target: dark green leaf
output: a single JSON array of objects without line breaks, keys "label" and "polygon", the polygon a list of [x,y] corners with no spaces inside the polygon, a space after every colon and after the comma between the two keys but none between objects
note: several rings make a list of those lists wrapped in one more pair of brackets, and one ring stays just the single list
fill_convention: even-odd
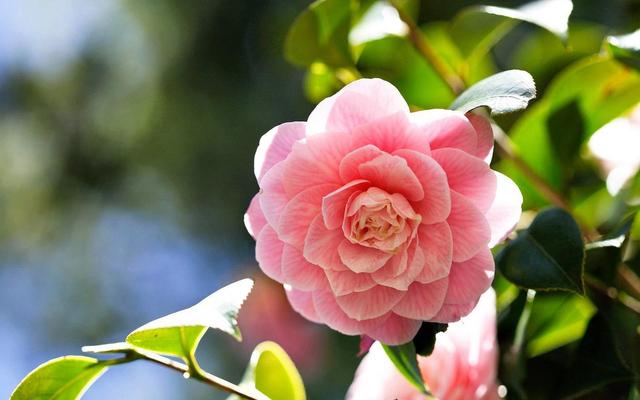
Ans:
[{"label": "dark green leaf", "polygon": [[126,341],[131,345],[156,352],[180,357],[187,360],[193,355],[200,340],[208,328],[218,329],[231,335],[241,341],[241,336],[237,323],[237,315],[242,305],[252,288],[254,282],[250,279],[245,279],[233,283],[217,291],[197,304],[187,309],[179,311],[148,323],[128,335]]},{"label": "dark green leaf", "polygon": [[90,385],[108,369],[106,365],[93,358],[78,356],[66,356],[51,360],[39,366],[25,377],[11,395],[11,400],[71,400],[80,399]]},{"label": "dark green leaf", "polygon": [[[251,357],[250,362],[240,385],[244,387],[256,389],[266,395],[273,400],[305,400],[306,396],[303,381],[293,362],[287,354],[277,343],[268,341],[259,344],[254,350]],[[237,396],[230,396],[228,400],[240,399]]]},{"label": "dark green leaf", "polygon": [[349,47],[348,38],[350,27],[350,2],[342,0],[317,0],[298,16],[288,32],[285,43],[285,54],[288,60],[295,64],[302,66],[309,66],[316,61],[320,61],[332,66],[343,66],[352,64]]},{"label": "dark green leaf", "polygon": [[414,386],[421,392],[426,394],[428,393],[418,365],[416,349],[412,341],[403,345],[395,346],[382,345],[387,355],[400,373]]},{"label": "dark green leaf", "polygon": [[547,131],[549,135],[549,139],[553,149],[560,162],[567,167],[571,166],[578,153],[583,141],[584,129],[583,117],[580,108],[579,103],[574,99],[563,105],[551,112],[547,120]]},{"label": "dark green leaf", "polygon": [[490,108],[493,114],[498,114],[516,111],[526,108],[530,100],[534,99],[536,95],[535,84],[530,74],[524,71],[518,70],[509,70],[494,75],[484,79],[469,88],[456,99],[450,108],[457,111],[467,112],[479,107],[486,107]]},{"label": "dark green leaf", "polygon": [[423,322],[418,332],[414,338],[413,341],[417,354],[424,356],[429,356],[433,351],[435,345],[437,333],[446,331],[448,327],[448,324],[425,322]]},{"label": "dark green leaf", "polygon": [[538,290],[565,290],[583,294],[583,280],[584,248],[580,230],[573,218],[566,211],[556,208],[552,208],[539,213],[527,230],[520,232],[517,238],[509,243],[497,257],[497,264],[502,274],[513,283],[522,287]]}]

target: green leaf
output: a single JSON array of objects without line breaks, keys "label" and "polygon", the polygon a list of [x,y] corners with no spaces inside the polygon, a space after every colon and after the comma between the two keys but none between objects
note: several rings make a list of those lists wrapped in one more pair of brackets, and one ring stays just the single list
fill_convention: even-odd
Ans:
[{"label": "green leaf", "polygon": [[549,136],[549,140],[558,159],[563,165],[570,167],[577,156],[583,141],[584,127],[583,119],[579,104],[574,98],[562,106],[551,112],[547,120],[547,131]]},{"label": "green leaf", "polygon": [[[268,341],[259,344],[253,351],[250,361],[240,386],[256,389],[258,390],[273,400],[305,400],[306,396],[303,381],[293,362],[284,350],[275,342]],[[232,395],[226,400],[239,400],[238,396]]]},{"label": "green leaf", "polygon": [[416,349],[412,341],[405,344],[397,346],[390,346],[383,344],[382,345],[387,355],[397,369],[408,381],[422,393],[426,394],[430,393],[427,390],[418,365]]},{"label": "green leaf", "polygon": [[474,85],[461,94],[454,102],[450,108],[458,111],[467,112],[482,106],[487,107],[491,109],[492,114],[501,114],[520,110],[526,108],[530,100],[534,99],[536,95],[535,84],[530,74],[524,71],[518,70],[509,70],[494,75],[484,79]]},{"label": "green leaf", "polygon": [[523,231],[501,251],[496,260],[501,273],[509,280],[515,284],[526,288],[538,290],[565,290],[582,294],[584,289],[583,282],[584,248],[580,230],[573,218],[564,210],[557,208],[551,208],[539,213],[527,230]]},{"label": "green leaf", "polygon": [[629,34],[618,36],[611,36],[607,37],[607,43],[612,54],[626,64],[640,70],[640,29]]},{"label": "green leaf", "polygon": [[298,16],[289,30],[285,42],[285,56],[292,63],[302,66],[309,66],[316,61],[320,61],[334,67],[352,65],[348,40],[348,35],[350,28],[350,2],[342,0],[317,0]]},{"label": "green leaf", "polygon": [[71,400],[80,399],[90,385],[102,375],[107,370],[107,366],[94,358],[79,356],[66,356],[51,360],[39,366],[25,377],[11,395],[10,400]]},{"label": "green leaf", "polygon": [[252,279],[243,279],[227,286],[217,291],[197,304],[191,307],[166,316],[148,323],[137,329],[127,336],[126,342],[134,346],[159,353],[180,357],[188,361],[193,356],[200,340],[208,328],[218,329],[231,335],[241,341],[241,336],[237,323],[237,315],[244,301],[252,289],[253,283]]},{"label": "green leaf", "polygon": [[597,309],[584,297],[566,293],[542,293],[537,296],[532,306],[532,312],[527,327],[526,335],[527,353],[529,357],[535,357],[581,339],[591,318]]},{"label": "green leaf", "polygon": [[472,6],[458,13],[453,22],[451,28],[452,35],[459,47],[464,57],[468,59],[486,53],[519,22],[524,21],[538,26],[550,32],[565,42],[568,34],[568,20],[574,5],[570,0],[538,0],[515,9],[491,6]]}]

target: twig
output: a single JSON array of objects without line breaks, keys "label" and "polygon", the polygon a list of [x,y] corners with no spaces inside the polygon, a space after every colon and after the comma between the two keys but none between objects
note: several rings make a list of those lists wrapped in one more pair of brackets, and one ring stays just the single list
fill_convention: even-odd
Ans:
[{"label": "twig", "polygon": [[604,295],[608,298],[612,300],[617,302],[635,313],[640,314],[640,301],[636,300],[629,296],[623,296],[618,289],[608,286],[596,278],[590,275],[586,274],[584,276],[584,281],[589,287],[598,292]]},{"label": "twig", "polygon": [[270,400],[265,395],[255,390],[244,388],[202,370],[194,359],[190,360],[194,365],[188,365],[161,355],[128,345],[128,343],[116,343],[112,344],[97,346],[86,346],[81,349],[85,352],[104,354],[105,353],[119,353],[124,355],[124,357],[100,361],[108,365],[115,365],[127,363],[141,359],[149,361],[166,367],[181,373],[186,378],[192,378],[212,386],[227,393],[234,394],[244,399],[255,400]]},{"label": "twig", "polygon": [[399,5],[397,0],[390,0],[390,3],[397,11],[401,20],[408,26],[409,32],[409,38],[415,48],[427,61],[436,71],[449,87],[454,95],[460,94],[465,89],[465,85],[461,78],[450,70],[447,66],[440,58],[435,51],[424,37],[422,32],[409,14]]}]

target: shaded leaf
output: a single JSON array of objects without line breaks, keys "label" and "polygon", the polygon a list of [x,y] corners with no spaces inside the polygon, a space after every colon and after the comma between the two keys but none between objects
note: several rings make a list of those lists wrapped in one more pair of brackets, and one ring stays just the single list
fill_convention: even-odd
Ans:
[{"label": "shaded leaf", "polygon": [[237,323],[237,315],[242,305],[252,288],[254,282],[250,279],[243,279],[227,286],[217,291],[197,304],[191,307],[166,316],[148,323],[137,329],[127,336],[126,341],[134,346],[160,353],[181,357],[186,360],[192,356],[201,338],[208,328],[218,329],[231,335],[241,341],[241,335]]},{"label": "shaded leaf", "polygon": [[320,61],[332,66],[352,65],[348,40],[348,35],[350,28],[350,2],[342,0],[317,0],[298,16],[288,31],[285,42],[285,56],[292,63],[302,66],[309,66],[316,61]]},{"label": "shaded leaf", "polygon": [[416,351],[416,353],[422,356],[429,356],[433,352],[436,340],[437,333],[446,331],[448,327],[448,324],[439,323],[423,322],[413,341]]},{"label": "shaded leaf", "polygon": [[461,94],[453,103],[450,108],[465,113],[479,107],[487,107],[491,109],[492,114],[498,114],[516,111],[526,108],[530,100],[534,99],[536,95],[535,84],[530,74],[524,71],[518,70],[509,70],[494,75],[484,79],[474,85]]},{"label": "shaded leaf", "polygon": [[584,129],[584,123],[579,104],[575,99],[570,101],[551,112],[547,120],[547,130],[550,142],[555,153],[561,163],[567,167],[571,166],[578,153],[583,141]]},{"label": "shaded leaf", "polygon": [[383,344],[382,345],[385,352],[397,369],[409,382],[421,392],[426,394],[428,393],[418,365],[416,349],[412,341],[405,344],[397,346],[390,346]]},{"label": "shaded leaf", "polygon": [[497,257],[497,265],[503,275],[512,282],[522,287],[538,290],[565,290],[583,294],[583,280],[584,248],[580,229],[569,213],[559,208],[551,208],[539,213],[527,230],[520,232],[517,238],[509,243]]},{"label": "shaded leaf", "polygon": [[11,400],[71,400],[80,399],[91,384],[107,370],[107,366],[94,358],[79,356],[66,356],[51,360],[39,366],[25,377],[11,395]]},{"label": "shaded leaf", "polygon": [[[275,342],[268,341],[259,344],[253,351],[249,364],[240,385],[244,387],[252,388],[258,390],[273,400],[305,400],[306,396],[303,381],[293,362],[284,350]],[[230,400],[240,399],[237,396],[233,395],[227,398]]]}]

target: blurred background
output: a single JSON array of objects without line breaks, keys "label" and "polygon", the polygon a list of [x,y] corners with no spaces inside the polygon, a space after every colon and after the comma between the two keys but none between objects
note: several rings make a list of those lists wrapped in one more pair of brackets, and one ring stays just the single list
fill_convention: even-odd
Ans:
[{"label": "blurred background", "polygon": [[[21,378],[43,361],[65,354],[80,354],[80,346],[120,341],[128,332],[152,319],[193,304],[225,284],[250,275],[258,282],[239,320],[246,340],[241,344],[213,331],[206,334],[199,357],[204,369],[237,383],[256,343],[268,339],[278,341],[292,357],[303,375],[310,398],[343,398],[357,365],[358,339],[338,335],[321,326],[309,324],[290,310],[281,288],[260,274],[253,256],[253,242],[242,224],[243,213],[257,187],[253,174],[253,154],[261,135],[280,122],[305,119],[314,105],[304,96],[305,72],[286,63],[282,50],[288,27],[310,1],[295,0],[179,1],[75,0],[0,0],[0,351],[0,398],[7,398]],[[226,396],[162,368],[140,362],[112,369],[87,392],[86,399],[218,399]],[[605,31],[631,31],[640,2],[632,0],[577,1],[572,19],[589,22],[594,40],[583,45],[598,48]],[[422,3],[421,22],[449,19],[464,6],[478,2],[433,0]],[[514,31],[493,50],[497,65],[504,66],[531,28]],[[517,6],[521,1],[494,1],[492,5]]]}]

